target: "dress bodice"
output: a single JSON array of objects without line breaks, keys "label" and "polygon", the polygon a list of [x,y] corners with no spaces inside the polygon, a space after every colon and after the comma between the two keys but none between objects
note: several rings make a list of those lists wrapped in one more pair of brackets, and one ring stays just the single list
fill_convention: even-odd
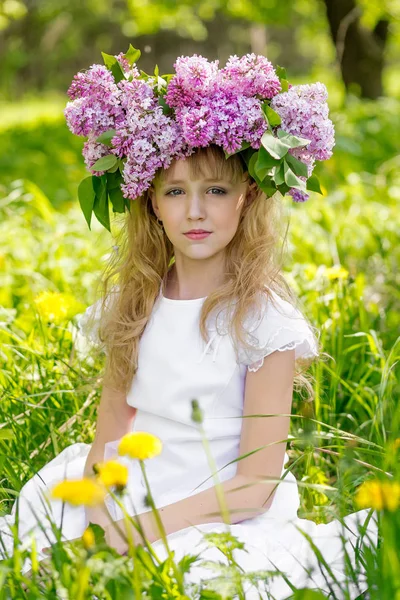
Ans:
[{"label": "dress bodice", "polygon": [[[138,369],[127,395],[127,403],[137,408],[133,430],[150,432],[161,439],[163,446],[161,454],[146,463],[146,470],[155,499],[173,501],[200,491],[214,484],[207,461],[200,428],[191,418],[191,399],[197,399],[203,414],[203,427],[222,481],[236,474],[239,451],[245,385],[247,372],[261,367],[264,357],[276,350],[282,351],[288,348],[295,348],[296,359],[317,356],[317,339],[302,314],[290,304],[273,292],[276,305],[266,304],[262,311],[247,321],[246,326],[252,346],[251,350],[239,348],[238,355],[227,329],[219,319],[218,326],[210,325],[210,337],[208,343],[203,340],[199,331],[200,313],[205,298],[186,300],[176,300],[163,297],[161,290],[139,343]],[[144,481],[137,465],[135,477]],[[84,321],[79,324],[84,332]]]}]

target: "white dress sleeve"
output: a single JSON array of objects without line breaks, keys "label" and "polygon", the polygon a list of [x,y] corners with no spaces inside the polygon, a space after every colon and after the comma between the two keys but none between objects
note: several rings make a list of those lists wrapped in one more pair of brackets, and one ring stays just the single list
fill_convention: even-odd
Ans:
[{"label": "white dress sleeve", "polygon": [[97,300],[95,303],[87,307],[84,313],[79,317],[77,322],[78,328],[81,334],[91,342],[96,345],[100,345],[101,343],[98,332],[99,332],[100,317],[101,307],[101,300]]},{"label": "white dress sleeve", "polygon": [[[77,322],[78,328],[81,334],[92,343],[97,346],[101,346],[102,343],[99,337],[99,330],[101,319],[101,304],[102,300],[98,299],[95,303],[87,307],[84,313],[78,318]],[[110,302],[113,302],[118,292],[118,287],[114,286],[107,297],[106,304],[106,308],[110,307]]]},{"label": "white dress sleeve", "polygon": [[302,313],[289,302],[281,298],[274,292],[270,290],[274,300],[266,302],[260,318],[250,328],[246,328],[249,334],[247,340],[251,345],[250,350],[242,345],[239,351],[239,362],[246,365],[249,371],[257,371],[263,364],[265,357],[275,351],[281,352],[291,349],[295,349],[295,360],[308,361],[319,356],[319,330],[308,323]]}]

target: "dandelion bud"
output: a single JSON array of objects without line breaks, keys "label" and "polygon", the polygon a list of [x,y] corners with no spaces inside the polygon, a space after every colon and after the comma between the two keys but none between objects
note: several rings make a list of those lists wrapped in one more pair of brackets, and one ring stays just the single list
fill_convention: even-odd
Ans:
[{"label": "dandelion bud", "polygon": [[192,407],[192,412],[191,417],[192,421],[198,423],[202,423],[203,421],[203,413],[201,409],[200,408],[199,403],[197,399],[192,399],[191,403]]}]

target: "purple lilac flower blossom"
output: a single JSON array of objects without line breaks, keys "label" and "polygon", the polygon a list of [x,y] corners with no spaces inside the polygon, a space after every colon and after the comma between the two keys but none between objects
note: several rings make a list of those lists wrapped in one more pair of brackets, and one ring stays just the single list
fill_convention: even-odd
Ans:
[{"label": "purple lilac flower blossom", "polygon": [[181,128],[183,137],[186,143],[191,146],[200,147],[207,147],[212,141],[215,134],[217,121],[210,106],[204,104],[197,107],[184,107],[176,112],[176,119]]},{"label": "purple lilac flower blossom", "polygon": [[260,148],[260,139],[262,135],[267,129],[267,125],[263,116],[260,103],[257,99],[233,94],[232,92],[218,91],[210,101],[214,116],[217,122],[217,127],[216,134],[213,141],[218,145],[222,146],[227,153],[233,153],[240,149],[243,141],[249,141],[252,147],[256,148]]},{"label": "purple lilac flower blossom", "polygon": [[75,135],[86,136],[98,136],[109,129],[116,128],[124,120],[124,114],[119,102],[120,92],[114,81],[112,74],[104,67],[100,65],[92,65],[88,71],[76,74],[68,92],[71,101],[67,103],[64,113],[69,128]]},{"label": "purple lilac flower blossom", "polygon": [[316,160],[326,160],[331,157],[334,144],[334,125],[328,117],[329,108],[326,102],[328,94],[324,84],[318,82],[313,84],[292,86],[290,90],[274,97],[271,102],[271,106],[280,116],[282,120],[280,127],[285,131],[311,140],[310,144],[303,148],[304,152],[311,154]]},{"label": "purple lilac flower blossom", "polygon": [[175,71],[176,73],[169,83],[165,97],[166,103],[172,108],[176,108],[181,109],[185,107],[193,106],[198,102],[202,103],[205,97],[210,96],[217,88],[218,60],[210,62],[205,58],[200,55],[195,54],[192,56],[184,56],[178,57],[174,64]]},{"label": "purple lilac flower blossom", "polygon": [[[308,176],[311,176],[314,166],[315,160],[326,160],[330,158],[335,144],[334,125],[328,116],[329,110],[327,103],[327,90],[325,84],[318,83],[293,86],[287,91],[274,97],[271,102],[271,106],[280,116],[282,121],[280,127],[283,131],[312,140],[306,146],[289,150],[290,153],[308,166]],[[304,202],[310,196],[292,188],[289,192],[295,202]],[[305,181],[307,178],[300,177]]]},{"label": "purple lilac flower blossom", "polygon": [[[287,92],[281,93],[281,83],[271,63],[265,57],[251,54],[241,57],[231,56],[223,69],[218,69],[218,60],[211,62],[199,55],[178,57],[174,65],[176,73],[168,85],[164,100],[173,111],[172,115],[165,115],[159,103],[157,92],[152,83],[139,78],[139,70],[121,54],[116,55],[126,78],[116,84],[112,74],[104,65],[92,65],[88,71],[76,75],[68,91],[71,101],[66,104],[65,113],[68,126],[73,133],[89,137],[82,150],[86,165],[90,171],[97,159],[111,153],[124,160],[122,192],[124,196],[133,200],[139,197],[150,185],[158,169],[169,167],[172,161],[187,157],[199,147],[205,147],[212,143],[219,145],[228,153],[237,152],[245,141],[254,149],[260,148],[262,135],[268,127],[261,108],[263,99],[271,99],[271,107],[282,117],[281,130],[312,140],[307,146],[288,150],[291,154],[307,165],[310,177],[316,160],[325,160],[331,156],[334,143],[334,127],[328,116],[327,89],[322,83],[289,87]],[[95,142],[98,135],[110,129],[116,130],[111,147]],[[292,187],[289,191],[295,202],[304,202],[310,196]]]},{"label": "purple lilac flower blossom", "polygon": [[84,144],[82,152],[87,169],[91,171],[95,175],[99,176],[105,173],[103,171],[93,171],[92,167],[98,159],[110,154],[110,148],[106,145],[95,141],[96,136],[89,136],[88,140]]},{"label": "purple lilac flower blossom", "polygon": [[281,88],[281,83],[271,62],[264,56],[252,53],[247,54],[240,58],[235,55],[231,56],[226,65],[219,73],[220,85],[227,90],[240,90],[241,94],[245,96],[259,96],[265,99],[270,99],[280,92]]}]

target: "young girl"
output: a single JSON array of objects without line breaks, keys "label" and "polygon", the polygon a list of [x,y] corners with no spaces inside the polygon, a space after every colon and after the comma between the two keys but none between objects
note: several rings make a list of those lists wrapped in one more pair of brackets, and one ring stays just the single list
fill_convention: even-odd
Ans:
[{"label": "young girl", "polygon": [[[35,521],[41,514],[41,493],[61,480],[92,476],[94,464],[113,456],[118,440],[129,431],[146,431],[160,438],[163,452],[145,463],[152,493],[177,561],[185,554],[201,552],[202,559],[222,561],[221,553],[202,542],[202,533],[230,530],[246,547],[237,551],[236,560],[245,572],[278,569],[285,575],[271,578],[259,592],[247,585],[246,598],[287,598],[292,590],[285,580],[287,576],[293,585],[332,591],[303,530],[321,552],[340,584],[345,580],[345,550],[353,561],[358,532],[357,524],[366,521],[367,510],[347,516],[345,529],[337,520],[325,525],[298,518],[299,498],[295,477],[285,467],[293,389],[305,388],[312,398],[312,388],[304,371],[320,354],[318,340],[281,273],[280,252],[283,213],[278,195],[267,198],[238,153],[227,157],[219,144],[210,143],[183,157],[173,159],[168,165],[157,169],[147,188],[135,199],[135,210],[126,213],[117,250],[103,279],[103,298],[88,308],[80,323],[81,331],[105,350],[106,361],[94,443],[70,445],[42,469],[20,490],[20,536],[24,541],[35,535],[39,549],[50,545]],[[58,501],[51,501],[53,517],[69,540],[81,537],[89,521],[103,525],[109,543],[122,553],[127,549],[110,520],[123,524],[121,511],[109,497],[104,502],[110,518],[106,518],[103,510],[64,506]],[[132,515],[134,505],[148,538],[161,557],[165,551],[145,500],[146,489],[138,462],[126,461],[130,471],[125,506]],[[203,416],[203,426],[218,470],[232,524],[224,524],[199,428],[192,418],[192,399],[198,400]],[[194,565],[187,580],[193,582],[212,577],[210,570]],[[0,530],[7,545],[5,529],[15,518],[15,506],[12,515],[0,520]],[[368,532],[371,539],[376,537],[376,525],[371,521]]]}]

